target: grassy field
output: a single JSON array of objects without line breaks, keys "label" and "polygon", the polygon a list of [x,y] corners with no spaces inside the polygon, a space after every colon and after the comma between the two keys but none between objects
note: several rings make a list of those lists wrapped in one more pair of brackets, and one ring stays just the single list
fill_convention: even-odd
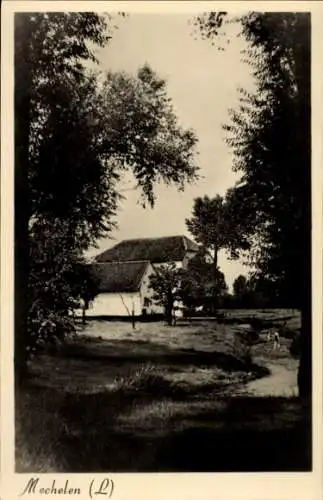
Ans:
[{"label": "grassy field", "polygon": [[[225,313],[229,323],[200,320],[169,327],[161,323],[138,323],[134,331],[129,323],[91,321],[57,353],[40,355],[30,363],[30,378],[24,389],[16,395],[16,467],[19,472],[95,472],[212,471],[307,470],[310,466],[309,433],[306,418],[296,394],[297,360],[291,357],[289,350],[292,334],[299,329],[300,319],[296,311],[253,312],[252,316],[263,320],[263,332],[253,345],[245,341],[246,323],[251,316],[242,311]],[[281,349],[274,352],[272,343],[266,341],[266,328],[277,325],[286,320],[287,338],[281,338]]]}]

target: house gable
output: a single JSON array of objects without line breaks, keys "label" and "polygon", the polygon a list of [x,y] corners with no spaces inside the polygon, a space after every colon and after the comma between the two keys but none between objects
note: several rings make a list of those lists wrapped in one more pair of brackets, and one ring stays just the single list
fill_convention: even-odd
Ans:
[{"label": "house gable", "polygon": [[91,264],[91,268],[94,274],[98,278],[99,284],[99,293],[128,293],[139,292],[141,287],[142,278],[146,272],[147,269],[150,264],[146,261],[140,261],[138,262],[108,262]]},{"label": "house gable", "polygon": [[94,317],[117,316],[129,316],[133,313],[137,316],[141,315],[144,309],[147,314],[156,313],[162,313],[163,309],[155,304],[152,299],[153,291],[149,286],[150,282],[150,275],[155,274],[155,270],[151,263],[145,261],[143,262],[130,262],[123,263],[121,262],[93,264],[92,267],[100,281],[100,292],[89,306],[88,316]]}]

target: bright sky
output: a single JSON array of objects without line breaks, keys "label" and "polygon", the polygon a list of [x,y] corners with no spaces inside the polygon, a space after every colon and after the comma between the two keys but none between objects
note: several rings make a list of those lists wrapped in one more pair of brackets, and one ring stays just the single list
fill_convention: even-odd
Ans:
[{"label": "bright sky", "polygon": [[[232,171],[232,159],[229,148],[225,143],[225,133],[222,129],[222,125],[228,122],[228,109],[237,106],[238,87],[251,88],[252,82],[248,66],[241,62],[242,39],[230,36],[231,42],[224,51],[220,51],[208,41],[192,36],[193,28],[189,23],[192,17],[179,14],[131,14],[128,18],[118,20],[119,28],[114,34],[108,47],[98,52],[101,69],[120,70],[135,73],[140,66],[147,62],[160,76],[166,78],[168,91],[181,125],[186,128],[193,128],[199,139],[197,162],[201,169],[202,179],[193,186],[188,186],[184,193],[178,193],[177,189],[161,186],[156,187],[157,201],[154,209],[144,209],[137,203],[139,196],[136,191],[129,191],[118,215],[118,230],[111,235],[115,240],[107,239],[99,242],[100,251],[109,247],[123,239],[139,237],[152,237],[181,234],[186,234],[185,218],[190,216],[194,198],[198,196],[222,194],[237,181],[237,176]],[[219,263],[230,287],[237,274],[248,272],[241,262],[229,261],[221,251]],[[232,35],[235,28],[231,26]]]}]

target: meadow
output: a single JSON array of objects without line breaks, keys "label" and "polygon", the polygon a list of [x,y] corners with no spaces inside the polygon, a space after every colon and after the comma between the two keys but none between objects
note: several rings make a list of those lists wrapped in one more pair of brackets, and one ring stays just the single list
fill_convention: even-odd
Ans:
[{"label": "meadow", "polygon": [[[57,350],[40,354],[30,362],[30,378],[16,396],[16,472],[126,472],[288,471],[310,470],[311,464],[309,419],[297,396],[297,360],[290,353],[290,346],[301,325],[298,311],[287,310],[223,311],[219,321],[200,319],[181,321],[175,326],[166,326],[163,322],[137,323],[135,329],[128,322],[90,321],[83,327],[78,325],[78,334]],[[272,341],[267,340],[268,330],[285,324],[279,350],[274,350]],[[247,335],[255,318],[259,335],[252,342]]]}]

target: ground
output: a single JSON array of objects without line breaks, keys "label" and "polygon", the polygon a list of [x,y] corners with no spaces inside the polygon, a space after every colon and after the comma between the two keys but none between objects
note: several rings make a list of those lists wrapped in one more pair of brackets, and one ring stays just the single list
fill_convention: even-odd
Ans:
[{"label": "ground", "polygon": [[[300,327],[299,313],[292,311],[225,311],[222,323],[203,319],[170,327],[161,323],[137,323],[135,330],[126,322],[91,321],[57,353],[41,354],[30,363],[31,376],[25,388],[16,397],[16,454],[17,470],[23,472],[90,472],[117,471],[124,472],[302,470],[310,469],[309,431],[305,414],[297,395],[297,360],[290,355],[289,349],[292,337]],[[266,331],[285,320],[286,337],[282,337],[280,349],[274,351],[272,341],[267,342]],[[246,340],[249,322],[256,318],[262,322],[258,327],[259,339],[251,343]]]}]

